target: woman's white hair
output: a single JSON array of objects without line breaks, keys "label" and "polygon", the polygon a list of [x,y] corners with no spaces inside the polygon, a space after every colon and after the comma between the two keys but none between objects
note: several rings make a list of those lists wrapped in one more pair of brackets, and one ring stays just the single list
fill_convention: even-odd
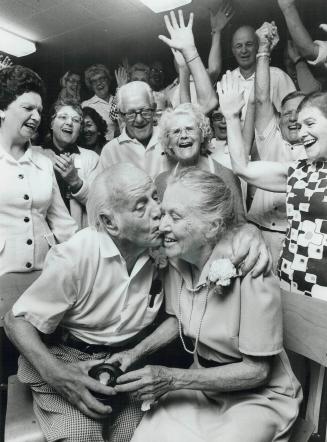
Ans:
[{"label": "woman's white hair", "polygon": [[176,116],[181,115],[188,115],[193,116],[196,122],[202,133],[203,137],[203,141],[201,145],[200,154],[206,157],[210,152],[209,146],[212,138],[212,131],[209,118],[200,110],[199,106],[195,105],[191,103],[183,103],[173,109],[169,108],[162,114],[159,125],[159,140],[162,147],[166,154],[169,153],[169,138],[168,134],[171,128],[171,125],[176,117]]},{"label": "woman's white hair", "polygon": [[216,236],[213,240],[217,241],[225,231],[233,226],[235,217],[233,196],[230,190],[222,179],[216,175],[200,169],[196,167],[188,167],[184,168],[177,168],[173,174],[169,177],[167,184],[167,189],[170,185],[179,184],[192,190],[194,194],[198,194],[201,198],[194,198],[190,203],[198,212],[200,217],[206,222],[211,223],[219,223],[219,228]]}]

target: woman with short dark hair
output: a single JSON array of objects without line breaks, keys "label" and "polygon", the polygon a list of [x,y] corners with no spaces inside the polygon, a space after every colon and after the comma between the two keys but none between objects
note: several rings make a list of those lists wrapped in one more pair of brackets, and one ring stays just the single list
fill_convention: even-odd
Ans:
[{"label": "woman with short dark hair", "polygon": [[107,141],[105,137],[107,130],[107,123],[100,115],[96,110],[90,107],[83,107],[83,119],[81,131],[79,140],[79,144],[84,148],[89,149],[94,151],[100,156],[103,147]]},{"label": "woman with short dark hair", "polygon": [[16,65],[0,70],[0,275],[13,272],[25,272],[42,269],[45,258],[50,247],[56,243],[64,241],[76,233],[77,227],[62,201],[51,163],[42,153],[42,148],[35,146],[31,146],[30,141],[37,131],[41,120],[42,106],[42,100],[45,92],[43,82],[35,72],[23,66]]}]

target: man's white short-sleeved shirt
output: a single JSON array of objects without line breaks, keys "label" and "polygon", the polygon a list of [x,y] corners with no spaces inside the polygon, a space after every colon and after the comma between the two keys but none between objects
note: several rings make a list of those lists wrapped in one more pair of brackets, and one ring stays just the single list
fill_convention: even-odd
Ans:
[{"label": "man's white short-sleeved shirt", "polygon": [[146,251],[139,257],[131,273],[127,272],[126,262],[108,234],[96,231],[92,226],[80,231],[68,241],[52,248],[47,257],[42,274],[23,294],[13,306],[13,315],[23,317],[43,333],[52,333],[58,325],[80,339],[91,344],[113,345],[124,341],[134,336],[148,325],[152,323],[157,314],[163,299],[163,293],[158,293],[151,299],[150,291],[156,270],[152,260]]}]

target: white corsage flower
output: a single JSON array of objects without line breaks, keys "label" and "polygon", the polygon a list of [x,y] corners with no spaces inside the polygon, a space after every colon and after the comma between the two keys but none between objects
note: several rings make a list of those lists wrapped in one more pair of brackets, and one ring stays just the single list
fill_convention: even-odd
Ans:
[{"label": "white corsage flower", "polygon": [[228,258],[220,258],[222,259],[217,259],[212,262],[210,268],[208,276],[209,281],[216,284],[218,286],[222,286],[224,287],[230,285],[231,279],[236,277],[240,275],[240,273]]}]

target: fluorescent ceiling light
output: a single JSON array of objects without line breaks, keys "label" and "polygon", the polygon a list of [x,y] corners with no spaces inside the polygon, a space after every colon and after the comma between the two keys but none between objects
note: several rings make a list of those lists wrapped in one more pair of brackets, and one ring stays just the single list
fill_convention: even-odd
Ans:
[{"label": "fluorescent ceiling light", "polygon": [[192,0],[140,0],[143,4],[152,10],[157,13],[170,10],[181,7],[187,4],[191,3]]},{"label": "fluorescent ceiling light", "polygon": [[0,51],[7,53],[14,56],[19,57],[25,56],[35,52],[36,51],[36,47],[34,43],[30,41],[2,29],[0,29]]}]

